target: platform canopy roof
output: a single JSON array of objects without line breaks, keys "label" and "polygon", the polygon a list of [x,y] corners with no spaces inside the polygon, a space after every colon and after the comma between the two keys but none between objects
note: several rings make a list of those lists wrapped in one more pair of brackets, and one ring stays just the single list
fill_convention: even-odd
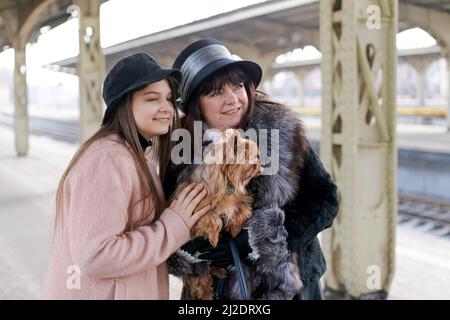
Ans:
[{"label": "platform canopy roof", "polygon": [[[319,21],[320,9],[318,0],[271,0],[238,9],[159,32],[147,35],[108,47],[103,49],[106,59],[107,70],[121,58],[138,51],[148,51],[157,58],[171,60],[189,43],[204,37],[213,37],[222,41],[235,53],[240,54],[251,51],[266,56],[273,56],[309,44],[319,47]],[[69,0],[0,0],[0,50],[12,46],[17,34],[28,30],[27,41],[36,41],[42,27],[47,26],[53,27],[67,20],[70,16],[70,7],[73,1]],[[400,0],[400,6],[405,5],[448,13],[450,18],[450,0]],[[402,30],[417,26],[415,19],[409,19],[409,15],[400,15],[399,29]],[[60,66],[74,67],[78,57],[71,58],[55,63]],[[45,3],[45,10],[37,10],[39,6],[43,7]]]}]

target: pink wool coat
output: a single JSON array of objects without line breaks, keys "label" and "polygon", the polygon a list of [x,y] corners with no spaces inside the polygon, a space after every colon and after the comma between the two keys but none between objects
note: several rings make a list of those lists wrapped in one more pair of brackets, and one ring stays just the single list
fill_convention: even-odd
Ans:
[{"label": "pink wool coat", "polygon": [[[62,210],[62,219],[57,219],[52,253],[44,291],[44,299],[168,299],[168,274],[166,259],[182,245],[190,239],[189,230],[183,219],[173,209],[165,209],[158,220],[151,224],[147,222],[130,232],[123,233],[130,212],[134,218],[140,214],[141,204],[134,206],[141,196],[137,170],[127,147],[117,143],[117,136],[111,136],[93,143],[69,173],[64,184]],[[147,162],[157,184],[158,191],[162,196],[162,187],[154,165],[149,160]]]}]

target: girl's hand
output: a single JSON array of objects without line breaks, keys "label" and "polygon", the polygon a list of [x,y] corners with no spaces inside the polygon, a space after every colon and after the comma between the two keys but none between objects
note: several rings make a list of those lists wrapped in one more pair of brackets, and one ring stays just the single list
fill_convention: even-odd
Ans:
[{"label": "girl's hand", "polygon": [[194,210],[203,198],[208,194],[202,183],[191,183],[183,189],[177,197],[171,202],[170,208],[173,210],[181,217],[190,230],[194,226],[198,219],[200,218],[210,210],[210,204],[194,212]]}]

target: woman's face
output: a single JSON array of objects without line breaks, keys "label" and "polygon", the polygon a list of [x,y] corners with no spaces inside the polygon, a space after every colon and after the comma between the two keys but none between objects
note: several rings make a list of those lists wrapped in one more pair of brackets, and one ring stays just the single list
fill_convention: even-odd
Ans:
[{"label": "woman's face", "polygon": [[138,132],[145,138],[148,140],[153,137],[166,134],[169,130],[170,125],[172,124],[174,112],[174,108],[171,100],[172,96],[172,92],[170,87],[168,81],[164,79],[158,82],[148,84],[144,89],[137,91],[132,94],[131,105],[133,114],[137,127]]},{"label": "woman's face", "polygon": [[203,116],[207,123],[208,128],[213,129],[224,130],[228,128],[237,128],[248,109],[248,97],[243,83],[233,84],[228,83],[223,86],[220,91],[214,92],[204,96],[200,96],[199,100],[200,104],[200,109]]}]

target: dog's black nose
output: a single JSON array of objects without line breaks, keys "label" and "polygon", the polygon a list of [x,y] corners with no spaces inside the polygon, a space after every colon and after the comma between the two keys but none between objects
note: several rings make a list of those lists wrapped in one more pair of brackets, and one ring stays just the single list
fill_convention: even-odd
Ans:
[{"label": "dog's black nose", "polygon": [[219,216],[223,224],[226,224],[227,222],[227,216],[225,212],[222,212]]}]

